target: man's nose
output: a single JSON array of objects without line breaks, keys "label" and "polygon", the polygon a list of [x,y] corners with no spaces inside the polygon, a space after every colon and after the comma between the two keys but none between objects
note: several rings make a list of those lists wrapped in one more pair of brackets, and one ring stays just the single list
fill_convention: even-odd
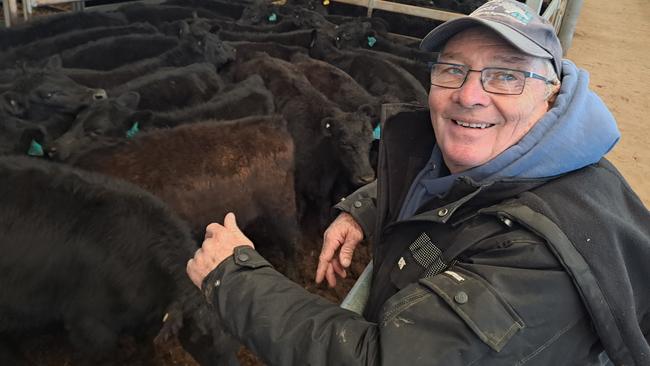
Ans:
[{"label": "man's nose", "polygon": [[454,96],[456,102],[467,108],[478,106],[487,106],[490,102],[490,95],[483,88],[481,81],[481,72],[470,70],[463,85],[455,91]]}]

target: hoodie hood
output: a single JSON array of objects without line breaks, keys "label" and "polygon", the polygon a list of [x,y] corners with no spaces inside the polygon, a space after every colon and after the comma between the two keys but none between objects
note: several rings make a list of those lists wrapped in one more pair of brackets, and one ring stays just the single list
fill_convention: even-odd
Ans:
[{"label": "hoodie hood", "polygon": [[414,181],[408,194],[401,213],[400,218],[409,217],[425,202],[434,196],[446,193],[455,180],[461,176],[466,176],[481,184],[486,184],[504,179],[531,179],[548,178],[564,174],[598,162],[616,144],[620,137],[615,119],[603,102],[589,87],[589,74],[568,60],[563,60],[561,88],[553,106],[519,142],[507,149],[490,161],[482,165],[457,174],[447,175],[444,170],[431,168],[444,165],[440,150],[436,146],[433,151],[430,162]]}]

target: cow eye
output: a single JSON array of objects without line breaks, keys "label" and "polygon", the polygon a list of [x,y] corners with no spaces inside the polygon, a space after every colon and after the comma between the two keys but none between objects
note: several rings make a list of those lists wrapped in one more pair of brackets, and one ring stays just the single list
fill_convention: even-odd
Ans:
[{"label": "cow eye", "polygon": [[15,100],[11,99],[9,102],[11,106],[16,106],[17,102]]}]

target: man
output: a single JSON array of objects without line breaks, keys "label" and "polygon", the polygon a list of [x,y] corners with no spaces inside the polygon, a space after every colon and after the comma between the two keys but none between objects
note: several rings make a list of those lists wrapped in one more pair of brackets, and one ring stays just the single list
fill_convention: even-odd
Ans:
[{"label": "man", "polygon": [[620,138],[614,119],[598,97],[588,89],[588,75],[565,59],[552,27],[523,4],[510,0],[490,1],[467,17],[452,20],[431,31],[422,41],[421,49],[440,53],[431,67],[429,112],[408,107],[385,114],[377,183],[364,187],[336,206],[343,211],[326,232],[316,277],[334,286],[337,276],[344,276],[357,244],[365,237],[373,243],[373,266],[370,293],[362,316],[336,307],[286,280],[252,249],[252,243],[238,230],[232,213],[226,217],[224,225],[210,224],[203,247],[188,264],[188,274],[214,304],[227,329],[271,365],[327,365],[350,364],[423,365],[596,365],[610,358],[617,364],[650,365],[650,292],[646,284],[650,277],[650,214],[617,171],[603,157]]}]

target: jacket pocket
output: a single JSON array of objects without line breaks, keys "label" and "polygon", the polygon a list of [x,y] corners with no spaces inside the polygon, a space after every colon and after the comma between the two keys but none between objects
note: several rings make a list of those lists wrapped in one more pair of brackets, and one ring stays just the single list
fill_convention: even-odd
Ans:
[{"label": "jacket pocket", "polygon": [[449,270],[435,276],[420,279],[419,283],[434,292],[448,304],[451,308],[481,340],[498,353],[517,332],[525,326],[522,320],[509,305],[488,282],[467,271],[453,271]]}]

